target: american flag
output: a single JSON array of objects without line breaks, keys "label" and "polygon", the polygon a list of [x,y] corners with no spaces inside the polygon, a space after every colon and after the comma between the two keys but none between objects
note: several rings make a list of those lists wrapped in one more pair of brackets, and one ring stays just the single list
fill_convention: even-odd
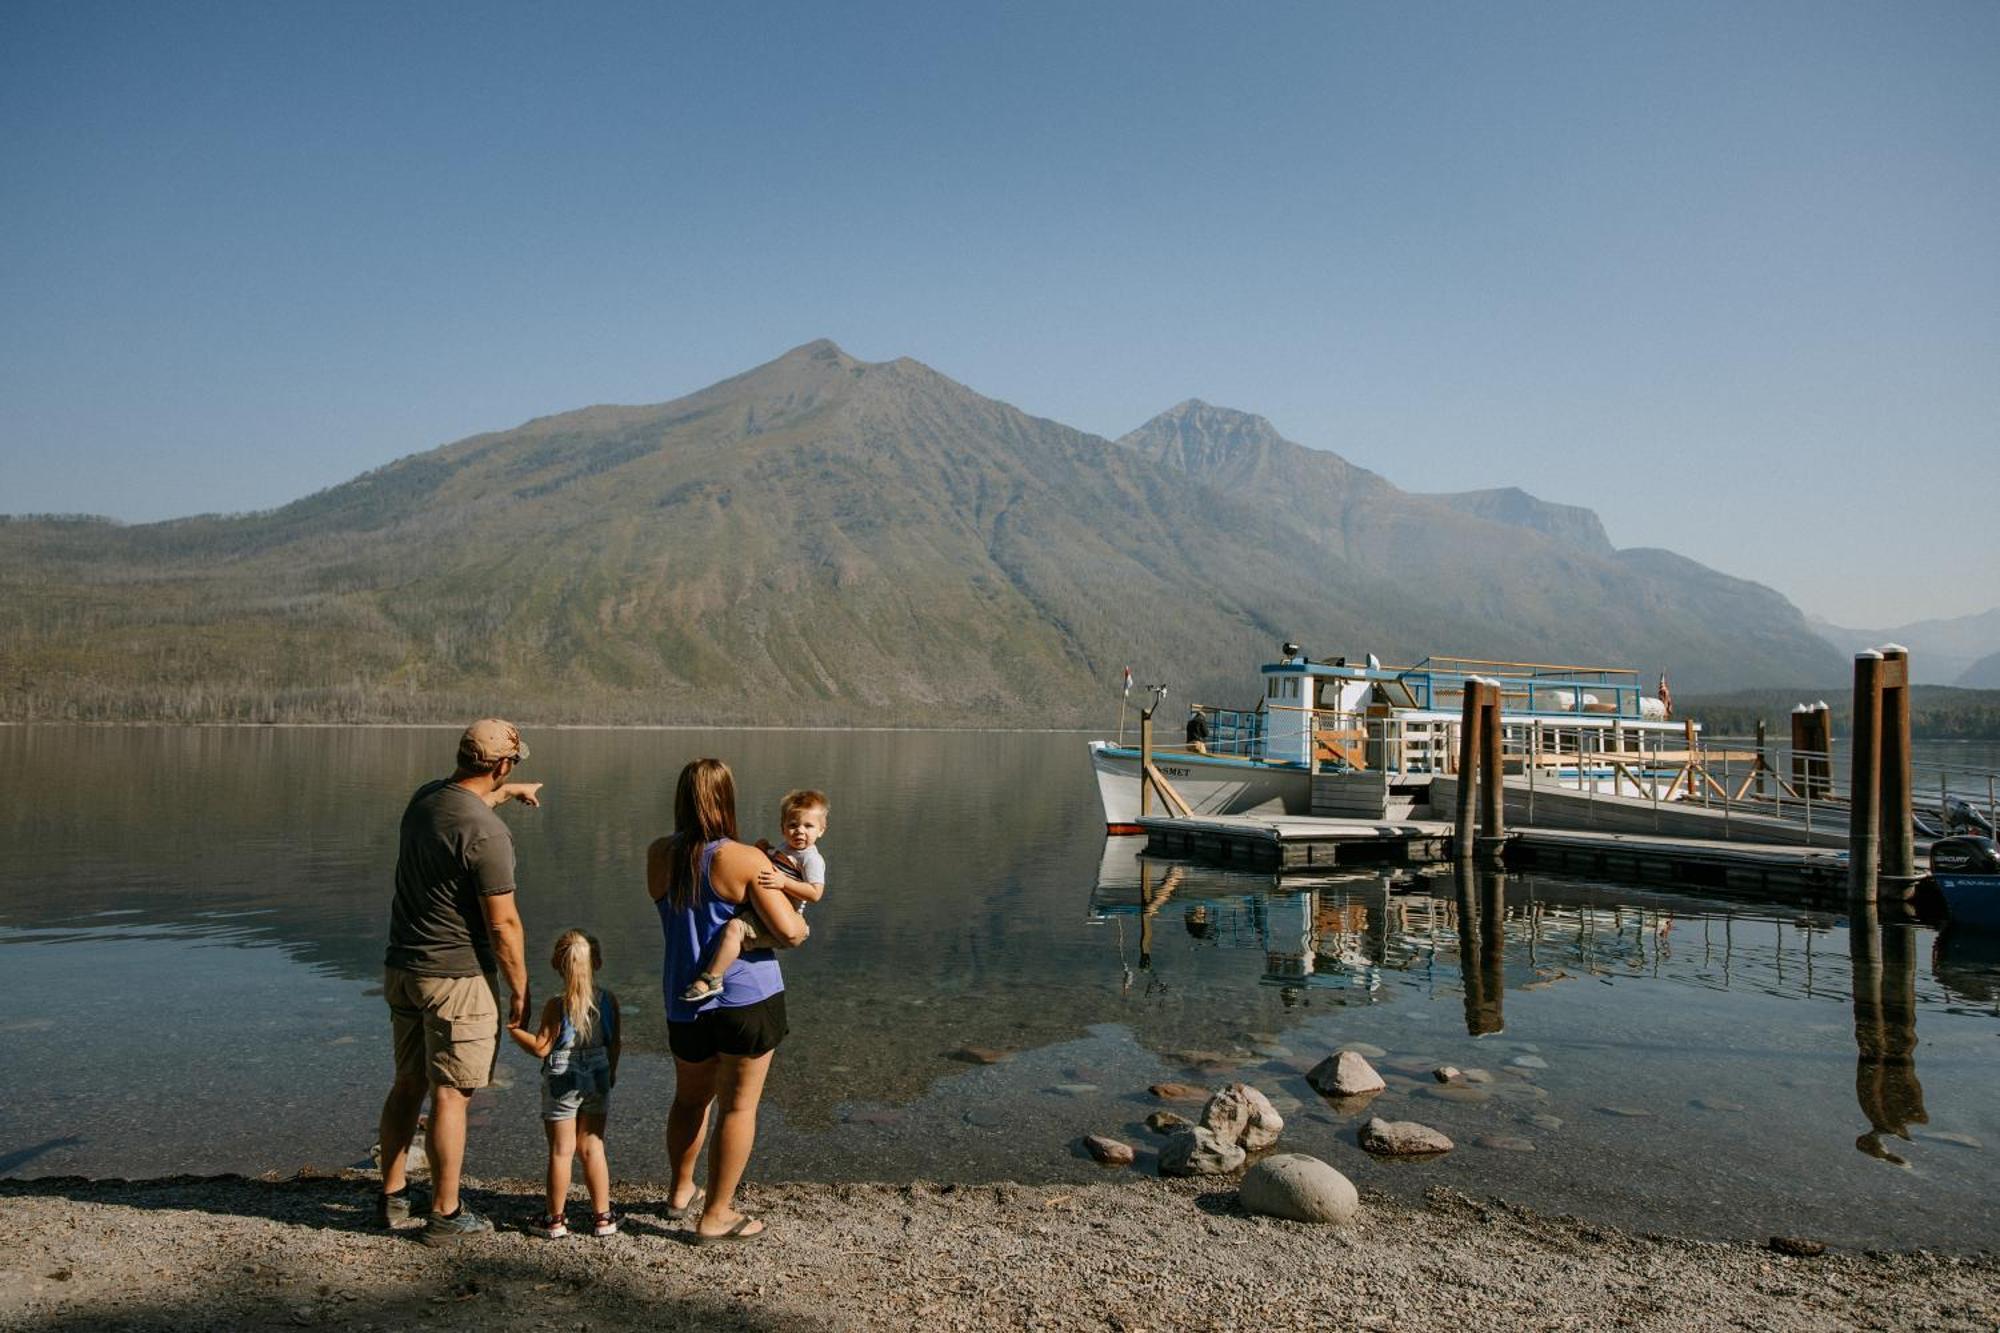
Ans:
[{"label": "american flag", "polygon": [[1671,717],[1673,712],[1672,696],[1666,673],[1661,672],[1657,690],[1657,697],[1662,705],[1667,716]]}]

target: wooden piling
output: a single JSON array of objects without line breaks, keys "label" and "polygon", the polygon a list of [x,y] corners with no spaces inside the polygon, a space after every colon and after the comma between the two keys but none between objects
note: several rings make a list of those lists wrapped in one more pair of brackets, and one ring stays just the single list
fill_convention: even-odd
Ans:
[{"label": "wooden piling", "polygon": [[1474,854],[1475,781],[1483,748],[1480,734],[1485,718],[1476,681],[1467,680],[1464,687],[1458,760],[1456,803],[1454,830],[1454,855],[1461,860],[1469,860]]},{"label": "wooden piling", "polygon": [[1767,729],[1766,722],[1760,718],[1755,725],[1755,745],[1756,753],[1754,778],[1756,799],[1763,799],[1766,794],[1765,774],[1768,770]]},{"label": "wooden piling", "polygon": [[1829,706],[1802,706],[1792,714],[1792,778],[1794,787],[1802,797],[1823,801],[1831,793],[1831,727]]},{"label": "wooden piling", "polygon": [[1851,752],[1849,880],[1851,897],[1873,902],[1876,898],[1880,838],[1882,677],[1885,658],[1879,651],[1868,650],[1855,654]]},{"label": "wooden piling", "polygon": [[1804,797],[1810,790],[1810,769],[1806,769],[1806,751],[1813,748],[1806,744],[1806,705],[1798,705],[1792,712],[1792,790]]},{"label": "wooden piling", "polygon": [[1813,775],[1813,794],[1816,799],[1825,800],[1832,795],[1832,735],[1830,706],[1822,702],[1809,713],[1814,754],[1810,765]]},{"label": "wooden piling", "polygon": [[1487,681],[1480,686],[1481,735],[1480,822],[1479,854],[1484,861],[1497,862],[1501,857],[1505,847],[1503,731],[1500,716],[1500,690],[1496,684]]},{"label": "wooden piling", "polygon": [[1150,815],[1152,790],[1150,775],[1153,769],[1153,711],[1150,707],[1142,711],[1140,719],[1140,795],[1139,812],[1142,817]]},{"label": "wooden piling", "polygon": [[1914,880],[1916,873],[1913,826],[1910,721],[1910,691],[1908,649],[1891,643],[1882,648],[1880,732],[1880,874],[1902,880]]}]

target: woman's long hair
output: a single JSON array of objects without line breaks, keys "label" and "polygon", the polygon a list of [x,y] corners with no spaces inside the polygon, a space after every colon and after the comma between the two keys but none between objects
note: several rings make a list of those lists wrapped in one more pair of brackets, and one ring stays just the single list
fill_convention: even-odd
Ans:
[{"label": "woman's long hair", "polygon": [[668,899],[674,910],[688,910],[696,903],[699,889],[699,860],[702,846],[719,838],[736,839],[738,830],[733,776],[725,763],[719,759],[703,758],[690,761],[679,774],[674,801],[675,830],[672,836],[668,864]]},{"label": "woman's long hair", "polygon": [[579,1045],[589,1045],[596,1031],[599,1014],[596,998],[595,973],[602,963],[597,941],[580,930],[571,929],[559,936],[553,949],[552,964],[564,981],[563,1009]]}]

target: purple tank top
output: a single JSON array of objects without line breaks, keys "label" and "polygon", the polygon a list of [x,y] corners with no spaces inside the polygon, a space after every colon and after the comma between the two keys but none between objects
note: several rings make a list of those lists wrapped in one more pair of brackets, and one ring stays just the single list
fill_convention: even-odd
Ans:
[{"label": "purple tank top", "polygon": [[679,996],[694,980],[723,927],[736,915],[739,906],[716,895],[709,878],[713,859],[725,840],[714,840],[702,846],[698,864],[698,889],[695,903],[685,911],[673,908],[670,894],[656,900],[664,936],[663,990],[668,1022],[691,1022],[701,1011],[752,1005],[784,990],[780,966],[771,949],[745,951],[723,977],[722,993],[698,1004],[682,1000]]}]

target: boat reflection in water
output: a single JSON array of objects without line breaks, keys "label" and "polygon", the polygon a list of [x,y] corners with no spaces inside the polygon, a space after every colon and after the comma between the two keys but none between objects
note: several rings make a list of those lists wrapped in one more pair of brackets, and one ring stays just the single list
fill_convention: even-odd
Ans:
[{"label": "boat reflection in water", "polygon": [[[1155,938],[1161,918],[1178,919],[1188,937],[1198,945],[1222,949],[1259,949],[1264,955],[1263,982],[1285,988],[1288,1001],[1297,1001],[1304,988],[1372,991],[1380,985],[1378,967],[1369,954],[1369,921],[1379,923],[1373,936],[1380,941],[1382,915],[1351,895],[1366,888],[1386,903],[1389,887],[1374,875],[1358,882],[1343,882],[1338,896],[1323,894],[1321,882],[1305,888],[1290,883],[1266,890],[1232,884],[1239,891],[1217,896],[1212,878],[1185,865],[1134,856],[1130,843],[1113,841],[1106,862],[1118,861],[1120,873],[1102,878],[1091,908],[1095,917],[1120,921],[1136,912],[1139,930],[1137,971],[1126,965],[1125,984],[1157,989],[1165,983],[1154,971]],[[1193,873],[1201,873],[1201,896],[1175,900]],[[1236,876],[1255,885],[1267,882],[1262,876]],[[1134,886],[1138,903],[1129,901]]]},{"label": "boat reflection in water", "polygon": [[[1924,931],[1898,903],[1856,904],[1846,921],[1844,959],[1838,913],[1551,877],[1451,868],[1279,877],[1148,858],[1124,840],[1110,839],[1091,904],[1093,918],[1118,924],[1122,950],[1126,921],[1138,918],[1137,971],[1126,962],[1126,984],[1163,992],[1174,969],[1219,1001],[1231,973],[1198,964],[1186,947],[1261,958],[1255,981],[1278,988],[1289,1007],[1402,1005],[1459,991],[1466,1034],[1483,1038],[1507,1031],[1507,990],[1547,991],[1580,980],[1661,983],[1667,988],[1649,1003],[1659,1022],[1671,1025],[1684,994],[1690,1011],[1712,1004],[1691,993],[1740,993],[1747,1002],[1775,998],[1817,1002],[1796,1012],[1810,1024],[1828,1002],[1851,1002],[1856,1100],[1866,1128],[1854,1145],[1873,1159],[1904,1167],[1913,1129],[1931,1121],[1915,1060],[1919,1010],[2000,1012],[2000,939],[1939,937],[1929,979],[1918,976]],[[1562,1025],[1577,1023],[1579,991],[1565,1005],[1537,1007],[1537,1029],[1512,1036],[1561,1040]],[[1604,1078],[1629,1077],[1615,1044],[1596,1036],[1568,1062],[1597,1058]],[[1677,1043],[1663,1028],[1645,1038],[1647,1061],[1673,1060]],[[1707,1055],[1692,1041],[1685,1050],[1690,1078],[1702,1078]],[[1768,1035],[1746,1027],[1746,1051]],[[1171,955],[1157,932],[1173,928]]]},{"label": "boat reflection in water", "polygon": [[[1392,973],[1434,975],[1440,963],[1455,965],[1464,979],[1466,1031],[1475,1036],[1504,1031],[1504,995],[1508,982],[1509,876],[1499,872],[1419,873],[1407,868],[1302,877],[1235,872],[1142,856],[1128,840],[1109,839],[1091,909],[1096,920],[1119,923],[1138,917],[1137,967],[1125,960],[1125,986],[1157,990],[1167,983],[1154,969],[1160,929],[1177,921],[1195,947],[1262,953],[1261,984],[1279,987],[1288,1004],[1372,1004]],[[1515,966],[1517,984],[1532,984],[1546,972],[1536,940],[1559,927],[1562,911],[1527,897],[1521,922],[1510,924],[1517,938],[1525,925],[1536,934]],[[1585,922],[1580,930],[1559,930],[1597,967],[1622,952],[1613,942],[1608,949],[1596,922]]]}]

